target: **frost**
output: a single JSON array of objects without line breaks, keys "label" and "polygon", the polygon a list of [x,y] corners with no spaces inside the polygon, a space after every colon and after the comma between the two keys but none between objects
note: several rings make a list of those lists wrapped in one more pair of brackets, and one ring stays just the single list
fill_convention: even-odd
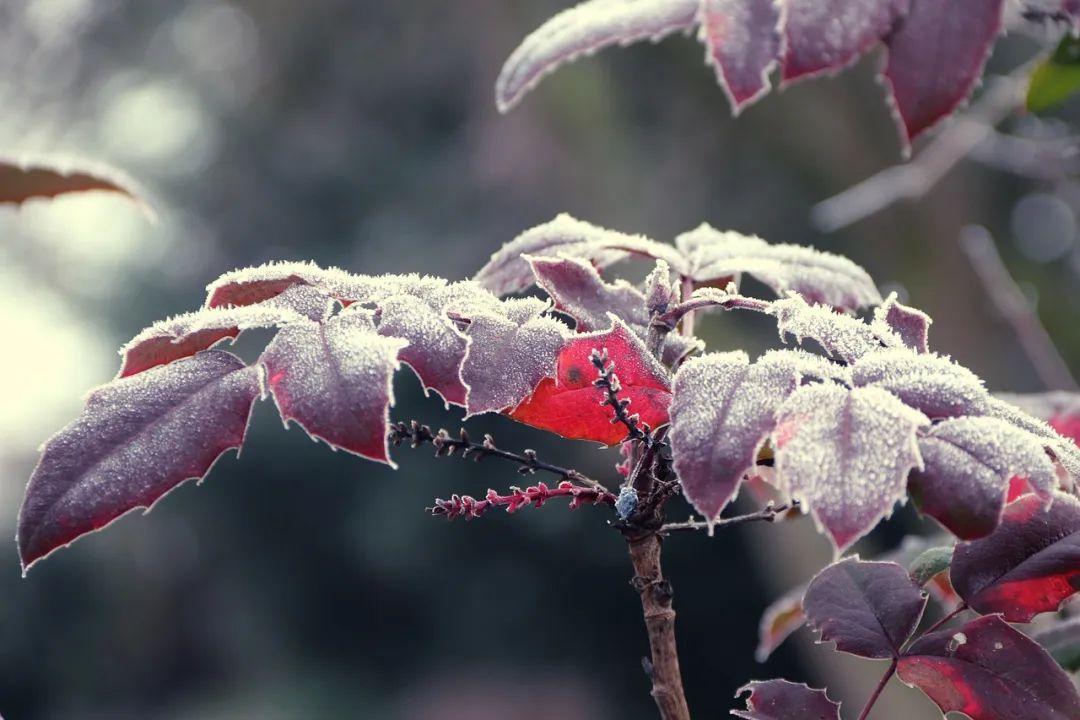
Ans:
[{"label": "frost", "polygon": [[909,480],[909,491],[922,513],[932,516],[961,539],[970,539],[987,535],[997,527],[1000,521],[1011,479],[1015,477],[1024,478],[1037,493],[1048,499],[1057,483],[1054,467],[1044,450],[1040,439],[999,419],[984,417],[965,417],[945,421],[935,426],[918,442],[925,469],[913,472]]},{"label": "frost", "polygon": [[673,32],[690,30],[695,24],[700,0],[589,0],[554,16],[526,38],[505,63],[496,83],[496,102],[500,112],[506,112],[515,105],[546,76],[562,65],[612,45],[625,45],[644,39],[659,40]]},{"label": "frost", "polygon": [[582,258],[600,269],[631,255],[641,255],[665,260],[679,273],[686,263],[673,246],[658,243],[641,235],[630,235],[607,229],[576,219],[564,213],[549,222],[527,230],[492,254],[488,263],[474,275],[474,280],[498,296],[520,292],[530,287],[534,281],[534,276],[526,256],[546,256],[557,255]]},{"label": "frost", "polygon": [[781,30],[785,4],[780,0],[701,0],[699,37],[706,46],[706,62],[714,66],[718,81],[730,101],[735,114],[770,91],[768,75],[776,65],[781,52],[783,39]]},{"label": "frost", "polygon": [[670,438],[675,467],[687,499],[710,521],[716,519],[736,493],[744,474],[753,468],[759,450],[773,429],[775,412],[790,393],[800,384],[799,362],[783,353],[768,354],[752,365],[744,352],[738,352],[715,353],[692,359],[680,368],[675,377],[671,410]]},{"label": "frost", "polygon": [[577,332],[586,332],[608,327],[610,323],[607,313],[611,312],[632,325],[645,326],[648,322],[644,295],[630,284],[620,279],[611,284],[604,281],[591,263],[578,258],[568,257],[535,257],[526,255],[522,258],[529,263],[535,276],[536,284],[552,298],[556,309],[575,319]]},{"label": "frost", "polygon": [[542,379],[555,376],[557,354],[571,333],[561,321],[545,316],[534,316],[520,323],[499,314],[484,312],[471,316],[468,328],[468,346],[461,371],[461,378],[467,389],[465,406],[469,415],[511,409],[532,393]]},{"label": "frost", "polygon": [[227,338],[235,339],[241,331],[257,328],[280,327],[285,324],[307,320],[321,321],[327,317],[334,303],[330,298],[314,288],[307,286],[295,286],[274,297],[254,305],[237,307],[208,308],[160,321],[142,331],[121,348],[122,364],[118,377],[127,377],[207,349]]},{"label": "frost", "polygon": [[250,305],[265,301],[296,285],[311,285],[339,300],[353,301],[370,294],[379,283],[377,279],[353,275],[337,268],[324,269],[312,263],[290,262],[279,262],[232,271],[221,276],[207,287],[206,307],[239,306]]},{"label": "frost", "polygon": [[895,339],[899,338],[903,345],[919,353],[929,353],[929,342],[928,333],[932,320],[928,315],[917,309],[898,303],[895,291],[879,306],[875,309],[871,326],[874,332],[883,343],[891,346],[895,344]]},{"label": "frost", "polygon": [[782,72],[785,82],[826,72],[837,72],[850,64],[876,45],[891,32],[898,20],[907,14],[911,0],[785,0],[787,11],[785,30],[785,51],[782,64]]},{"label": "frost", "polygon": [[1062,468],[1070,477],[1073,485],[1080,480],[1080,447],[1070,438],[1064,437],[1048,424],[998,397],[990,397],[982,414],[1001,419],[1025,431],[1042,438]]},{"label": "frost", "polygon": [[852,373],[855,386],[875,386],[887,390],[909,405],[921,411],[932,418],[952,417],[983,413],[990,398],[981,381],[974,373],[944,357],[933,354],[919,354],[902,347],[879,350],[866,355],[853,365]]},{"label": "frost", "polygon": [[956,110],[970,95],[979,80],[995,40],[1002,30],[1003,0],[951,0],[947,2],[912,1],[910,12],[887,40],[888,58],[883,77],[898,118],[905,147],[916,137]]},{"label": "frost", "polygon": [[644,285],[644,293],[646,317],[650,319],[652,315],[666,312],[673,302],[677,302],[679,298],[680,288],[672,283],[672,274],[669,264],[662,260],[657,260],[655,267],[646,278]]},{"label": "frost", "polygon": [[777,319],[777,327],[782,340],[786,334],[792,334],[801,345],[806,338],[813,339],[828,353],[850,363],[873,351],[881,348],[880,341],[866,324],[851,316],[840,314],[825,306],[809,304],[799,295],[792,295],[786,298],[771,303],[766,311]]},{"label": "frost", "polygon": [[720,232],[705,223],[697,228],[678,237],[675,244],[689,260],[691,276],[698,282],[713,282],[727,278],[737,279],[741,273],[747,273],[768,286],[781,297],[793,290],[811,304],[819,303],[850,310],[880,303],[881,297],[873,281],[863,268],[846,258],[807,247],[787,244],[770,244],[760,238],[731,231]]},{"label": "frost", "polygon": [[252,405],[261,392],[259,371],[228,352],[210,350],[131,377],[112,381],[91,393],[81,416],[44,444],[40,460],[30,480],[19,518],[18,536],[23,568],[82,535],[100,529],[134,508],[148,507],[184,480],[202,477],[224,451],[242,446]]},{"label": "frost", "polygon": [[282,328],[258,361],[266,368],[267,382],[283,421],[295,420],[314,438],[322,439],[335,448],[341,448],[366,458],[390,464],[387,441],[390,406],[393,402],[392,377],[398,366],[398,355],[408,341],[377,335],[368,312],[353,310],[341,313],[324,323],[308,322],[289,325]]},{"label": "frost", "polygon": [[930,424],[926,417],[879,388],[857,388],[850,390],[834,384],[802,386],[788,397],[777,413],[777,423],[772,435],[778,482],[792,497],[803,502],[813,515],[819,527],[828,533],[840,553],[891,513],[896,502],[904,499],[908,471],[923,465],[918,451],[916,431]]}]

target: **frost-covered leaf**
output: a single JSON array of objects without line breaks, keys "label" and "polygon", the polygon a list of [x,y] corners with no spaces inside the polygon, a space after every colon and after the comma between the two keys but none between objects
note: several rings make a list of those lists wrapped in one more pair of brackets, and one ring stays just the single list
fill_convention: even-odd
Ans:
[{"label": "frost-covered leaf", "polygon": [[795,291],[811,304],[819,303],[850,310],[881,303],[881,296],[867,272],[845,257],[802,246],[786,244],[770,244],[760,238],[731,231],[720,232],[705,223],[697,228],[678,237],[675,244],[688,260],[691,275],[696,282],[710,283],[729,278],[738,278],[741,273],[749,274],[783,297],[788,291]]},{"label": "frost-covered leaf", "polygon": [[736,695],[737,699],[748,693],[746,700],[746,710],[732,710],[731,715],[748,720],[840,720],[840,704],[830,700],[824,690],[813,689],[804,684],[797,684],[785,680],[775,679],[773,680],[752,682],[739,689]]},{"label": "frost-covered leaf", "polygon": [[782,0],[701,0],[699,37],[706,46],[706,61],[714,67],[718,81],[730,101],[735,115],[767,93],[769,89],[768,75],[776,65],[782,48],[781,22],[783,14]]},{"label": "frost-covered leaf", "polygon": [[782,76],[786,82],[823,73],[835,73],[848,66],[886,37],[907,13],[912,0],[786,0],[785,46],[782,65]]},{"label": "frost-covered leaf", "polygon": [[131,377],[114,380],[91,393],[81,416],[46,442],[39,462],[29,482],[18,522],[19,549],[24,568],[82,535],[102,528],[133,508],[149,507],[174,487],[188,479],[201,478],[224,451],[242,446],[252,405],[261,392],[260,372],[229,353],[212,350]]},{"label": "frost-covered leaf", "polygon": [[465,405],[466,389],[460,375],[467,347],[466,337],[456,329],[443,312],[424,299],[412,295],[400,294],[381,300],[378,304],[377,332],[382,336],[403,339],[409,343],[398,353],[398,359],[412,368],[427,390],[435,390],[448,404]]},{"label": "frost-covered leaf", "polygon": [[1007,506],[997,531],[982,539],[957,545],[951,571],[954,587],[969,606],[982,613],[1000,613],[1011,622],[1028,622],[1039,613],[1057,610],[1064,601],[1080,590],[1080,500],[1058,493],[1048,511],[1043,499],[1031,494]]},{"label": "frost-covered leaf", "polygon": [[541,381],[555,376],[557,356],[570,332],[559,320],[538,314],[510,317],[492,312],[483,312],[469,316],[468,347],[460,376],[468,390],[466,397],[466,407],[469,415],[513,409],[533,392]]},{"label": "frost-covered leaf", "polygon": [[867,562],[849,558],[825,568],[811,581],[803,600],[803,607],[811,627],[820,634],[822,642],[835,642],[837,650],[862,657],[881,659],[898,657],[901,648],[917,627],[926,605],[926,598],[902,566],[889,562]]},{"label": "frost-covered leaf", "polygon": [[766,312],[776,318],[778,331],[782,340],[788,334],[793,335],[801,345],[805,339],[813,339],[828,353],[850,363],[882,347],[881,343],[868,325],[853,317],[835,312],[828,307],[820,305],[810,305],[798,295],[793,295],[770,304]]},{"label": "frost-covered leaf", "polygon": [[[1015,396],[989,397],[982,414],[1004,420],[1025,431],[1043,439],[1048,450],[1055,458],[1063,475],[1063,485],[1067,490],[1080,481],[1080,447],[1075,440],[1062,434],[1049,424],[1002,398]],[[1059,422],[1057,427],[1069,427]]]},{"label": "frost-covered leaf", "polygon": [[583,259],[571,257],[541,257],[523,256],[525,260],[531,265],[536,284],[550,296],[557,309],[575,319],[577,332],[588,332],[609,327],[608,313],[613,313],[629,324],[643,326],[648,323],[644,294],[622,279],[610,284],[603,280],[593,265]]},{"label": "frost-covered leaf", "polygon": [[931,318],[920,310],[899,303],[896,298],[896,293],[891,293],[885,301],[875,309],[872,327],[879,338],[888,343],[895,337],[900,339],[905,346],[919,353],[929,353],[929,327],[932,323]]},{"label": "frost-covered leaf", "polygon": [[387,440],[390,407],[393,403],[392,376],[398,365],[398,355],[407,341],[378,335],[368,314],[358,310],[348,310],[323,323],[308,321],[283,327],[261,356],[260,363],[266,368],[267,382],[283,421],[295,420],[313,437],[326,441],[331,447],[343,449],[366,458],[390,464]]},{"label": "frost-covered leaf", "polygon": [[948,629],[928,634],[915,641],[900,659],[897,674],[903,682],[924,692],[946,713],[958,712],[973,720],[1072,720],[1080,716],[1080,697],[1070,679],[1043,648],[996,616],[976,618],[957,629]]},{"label": "frost-covered leaf", "polygon": [[807,586],[802,585],[786,593],[767,607],[759,622],[758,644],[754,654],[757,662],[764,663],[779,646],[793,633],[805,624],[806,618],[802,605],[802,600]]},{"label": "frost-covered leaf", "polygon": [[134,183],[116,170],[97,163],[89,163],[60,158],[30,157],[19,159],[8,157],[0,157],[0,204],[20,204],[27,200],[35,198],[53,198],[65,194],[98,191],[118,193],[140,204],[149,212],[139,192],[135,190]]},{"label": "frost-covered leaf", "polygon": [[812,513],[819,527],[828,533],[838,552],[842,552],[891,513],[894,505],[905,497],[907,475],[912,468],[921,467],[916,431],[930,424],[927,418],[879,388],[846,388],[832,384],[802,386],[788,398],[777,413],[777,424],[772,436],[777,475],[782,487]]},{"label": "frost-covered leaf", "polygon": [[631,235],[603,228],[574,218],[566,214],[560,214],[554,220],[527,230],[492,254],[488,263],[474,275],[474,280],[498,296],[521,292],[534,284],[534,275],[526,256],[555,256],[578,257],[589,261],[599,270],[632,254],[664,260],[677,272],[682,272],[686,266],[683,257],[674,247],[653,241],[641,235]]},{"label": "frost-covered leaf", "polygon": [[1058,620],[1051,625],[1035,632],[1031,637],[1048,651],[1057,663],[1070,673],[1080,671],[1080,616]]},{"label": "frost-covered leaf", "polygon": [[158,322],[142,331],[120,349],[122,363],[118,377],[127,377],[210,348],[224,339],[235,339],[245,329],[279,327],[285,324],[307,320],[321,321],[327,317],[332,305],[330,298],[314,288],[306,285],[297,285],[274,297],[250,306],[207,308]]},{"label": "frost-covered leaf", "polygon": [[620,384],[619,398],[632,401],[627,409],[630,414],[637,414],[641,421],[654,428],[667,422],[671,391],[667,372],[648,352],[640,338],[628,326],[612,316],[610,329],[587,334],[572,335],[558,353],[555,373],[538,384],[534,392],[510,413],[511,417],[526,424],[553,432],[568,438],[590,440],[609,445],[617,444],[626,438],[628,430],[620,423],[611,423],[615,413],[610,406],[600,404],[605,398],[605,392],[593,384],[599,374],[589,358],[593,350],[607,350]]},{"label": "frost-covered leaf", "polygon": [[921,512],[936,519],[956,536],[965,539],[984,537],[999,525],[1011,479],[1020,477],[1045,498],[1049,497],[1057,483],[1054,467],[1038,438],[996,418],[982,417],[962,417],[944,421],[936,425],[918,441],[925,468],[911,473],[908,484],[909,493]]},{"label": "frost-covered leaf", "polygon": [[944,357],[932,354],[919,354],[905,347],[884,349],[864,355],[852,366],[852,375],[855,385],[861,387],[871,386],[885,389],[909,405],[936,419],[971,414],[981,414],[990,398],[981,381],[974,373]]},{"label": "frost-covered leaf", "polygon": [[338,268],[322,268],[312,263],[290,262],[279,262],[227,272],[207,287],[206,307],[247,306],[268,300],[297,285],[310,285],[345,303],[367,300],[370,296],[387,291],[390,283],[398,281],[402,276],[388,276],[381,278],[354,275]]},{"label": "frost-covered leaf", "polygon": [[998,398],[1014,405],[1039,419],[1046,421],[1057,432],[1080,445],[1080,393],[1053,391],[1054,392],[1027,394],[999,394]]},{"label": "frost-covered leaf", "polygon": [[661,314],[667,311],[672,304],[678,301],[680,290],[678,286],[672,282],[672,274],[669,264],[662,260],[658,260],[654,268],[647,277],[644,283],[644,290],[646,318],[650,318],[654,314]]},{"label": "frost-covered leaf", "polygon": [[754,466],[758,452],[774,428],[776,409],[799,384],[801,376],[798,356],[776,351],[768,353],[752,364],[744,351],[714,353],[690,360],[676,372],[671,410],[670,438],[675,468],[687,499],[709,520],[716,519],[736,493],[744,474]]},{"label": "frost-covered leaf", "polygon": [[611,45],[626,45],[642,40],[658,41],[673,32],[690,30],[695,24],[700,0],[587,0],[554,16],[526,38],[508,59],[501,71],[496,84],[496,102],[500,111],[505,112],[514,106],[546,76],[562,65]]},{"label": "frost-covered leaf", "polygon": [[932,0],[912,0],[910,12],[887,39],[888,61],[883,75],[899,120],[905,145],[955,110],[967,100],[979,80],[994,42],[1001,31],[1004,0],[951,0],[947,2]]}]

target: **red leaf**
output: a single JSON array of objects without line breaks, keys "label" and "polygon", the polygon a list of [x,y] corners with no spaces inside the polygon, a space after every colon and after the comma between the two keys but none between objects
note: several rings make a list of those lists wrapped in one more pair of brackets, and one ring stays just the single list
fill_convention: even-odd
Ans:
[{"label": "red leaf", "polygon": [[569,339],[558,354],[555,377],[542,380],[533,393],[508,414],[520,422],[570,438],[596,441],[608,445],[617,444],[627,436],[626,427],[611,422],[615,412],[608,406],[600,406],[606,394],[594,385],[598,373],[590,358],[592,350],[606,348],[622,387],[619,397],[632,400],[627,412],[640,414],[641,420],[654,428],[667,422],[671,393],[670,381],[664,368],[649,354],[642,341],[622,322],[615,318],[611,329],[589,334],[578,334]]},{"label": "red leaf", "polygon": [[923,691],[946,713],[959,712],[974,720],[1069,720],[1080,717],[1080,697],[1068,676],[1038,644],[1006,623],[999,616],[985,616],[966,623],[959,631],[949,629],[929,634],[914,642],[899,660],[898,675],[902,681]]},{"label": "red leaf", "polygon": [[905,146],[923,132],[951,113],[968,98],[981,76],[982,70],[996,38],[1001,31],[1003,0],[913,0],[910,12],[887,41],[889,50],[885,78],[899,117]]},{"label": "red leaf", "polygon": [[202,477],[225,451],[241,447],[252,406],[261,391],[258,368],[247,367],[233,354],[212,350],[127,378],[115,380],[95,390],[89,397],[83,414],[47,442],[28,485],[18,524],[19,547],[24,569],[39,559],[83,535],[102,528],[133,508],[148,507],[185,480]]},{"label": "red leaf", "polygon": [[1058,493],[1049,510],[1044,510],[1045,500],[1035,495],[1026,495],[1007,507],[997,530],[985,538],[957,545],[951,569],[952,581],[958,593],[972,608],[981,613],[1001,613],[1009,622],[1028,622],[1039,613],[1057,610],[1065,600],[1080,590],[1080,500]]}]

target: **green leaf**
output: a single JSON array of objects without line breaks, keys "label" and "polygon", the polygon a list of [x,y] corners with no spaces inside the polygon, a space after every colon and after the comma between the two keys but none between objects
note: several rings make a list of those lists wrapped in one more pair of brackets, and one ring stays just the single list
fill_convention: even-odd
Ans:
[{"label": "green leaf", "polygon": [[1067,34],[1062,40],[1052,56],[1037,67],[1032,75],[1025,104],[1030,112],[1043,112],[1063,103],[1080,90],[1080,39]]},{"label": "green leaf", "polygon": [[953,546],[939,546],[927,550],[914,560],[909,567],[909,574],[914,582],[921,587],[925,585],[937,575],[949,568],[953,554]]}]

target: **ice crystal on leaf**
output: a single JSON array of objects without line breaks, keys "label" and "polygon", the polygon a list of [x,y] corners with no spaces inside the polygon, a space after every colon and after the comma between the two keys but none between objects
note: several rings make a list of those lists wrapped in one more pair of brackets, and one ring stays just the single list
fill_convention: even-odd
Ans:
[{"label": "ice crystal on leaf", "polygon": [[242,446],[252,405],[261,392],[260,372],[227,352],[211,350],[130,377],[115,380],[91,392],[82,415],[45,443],[40,460],[30,480],[18,522],[19,548],[24,568],[82,535],[101,528],[132,509],[148,507],[181,482],[202,477],[224,451]]},{"label": "ice crystal on leaf", "polygon": [[569,257],[535,257],[525,255],[524,259],[530,264],[535,278],[535,283],[551,297],[556,309],[575,319],[577,332],[587,332],[609,327],[608,313],[614,313],[629,324],[643,326],[649,322],[644,294],[624,280],[617,280],[613,283],[605,282],[592,264],[579,258]]},{"label": "ice crystal on leaf", "polygon": [[896,298],[896,293],[891,293],[885,301],[875,309],[871,327],[881,340],[890,345],[896,337],[900,339],[903,345],[919,353],[929,353],[929,327],[932,323],[931,318],[920,310],[899,303]]},{"label": "ice crystal on leaf", "polygon": [[807,247],[787,244],[770,244],[760,238],[731,231],[722,232],[705,224],[676,238],[676,245],[689,261],[691,277],[697,282],[708,283],[736,279],[744,272],[771,288],[781,298],[792,290],[812,304],[823,304],[848,310],[854,310],[881,302],[881,297],[873,281],[863,268],[846,258]]},{"label": "ice crystal on leaf", "polygon": [[326,441],[331,447],[344,449],[370,459],[391,464],[388,453],[389,407],[393,404],[392,377],[398,365],[397,357],[407,340],[379,336],[368,314],[360,310],[348,310],[323,323],[307,321],[283,327],[261,356],[260,362],[266,369],[267,383],[284,421],[295,420],[313,437]]},{"label": "ice crystal on leaf", "polygon": [[909,481],[909,491],[921,513],[934,517],[959,538],[971,539],[987,535],[998,526],[1012,478],[1022,478],[1039,494],[1048,499],[1057,484],[1055,469],[1040,439],[996,418],[980,417],[962,417],[944,421],[936,425],[918,441],[925,469],[913,472]]},{"label": "ice crystal on leaf", "polygon": [[706,61],[714,66],[718,81],[728,98],[735,114],[767,93],[769,89],[768,75],[776,66],[782,49],[783,39],[781,29],[784,6],[774,0],[702,0],[699,20],[700,24],[699,35],[706,48]]},{"label": "ice crystal on leaf", "polygon": [[895,504],[904,499],[908,471],[922,466],[917,443],[917,431],[929,425],[929,419],[880,388],[846,388],[832,383],[799,387],[780,407],[772,436],[778,481],[793,498],[801,501],[832,540],[838,552],[842,552],[891,513]]},{"label": "ice crystal on leaf", "polygon": [[774,428],[776,409],[799,384],[801,376],[798,357],[773,351],[752,364],[744,351],[714,353],[688,360],[675,375],[670,437],[676,468],[686,496],[707,519],[715,519],[735,495],[744,474],[754,466],[758,452]]},{"label": "ice crystal on leaf", "polygon": [[776,318],[778,331],[782,340],[787,335],[792,335],[800,345],[807,337],[817,342],[827,353],[851,364],[865,355],[882,347],[881,342],[866,324],[856,318],[838,313],[825,306],[808,304],[803,298],[796,294],[770,304],[767,312]]},{"label": "ice crystal on leaf", "polygon": [[852,367],[852,377],[856,386],[870,386],[884,388],[910,406],[916,408],[932,418],[954,417],[966,414],[981,414],[989,397],[981,381],[974,373],[944,357],[932,354],[920,354],[903,347],[878,350],[864,355]]},{"label": "ice crystal on leaf", "polygon": [[912,0],[781,0],[786,7],[782,77],[788,82],[804,77],[825,73],[834,73],[848,66],[890,33],[898,20],[906,15]]},{"label": "ice crystal on leaf", "polygon": [[511,108],[545,76],[560,66],[611,45],[623,45],[642,40],[658,41],[673,32],[691,29],[696,21],[700,0],[589,0],[554,16],[525,39],[506,62],[496,83],[496,96],[499,109],[504,112]]}]

